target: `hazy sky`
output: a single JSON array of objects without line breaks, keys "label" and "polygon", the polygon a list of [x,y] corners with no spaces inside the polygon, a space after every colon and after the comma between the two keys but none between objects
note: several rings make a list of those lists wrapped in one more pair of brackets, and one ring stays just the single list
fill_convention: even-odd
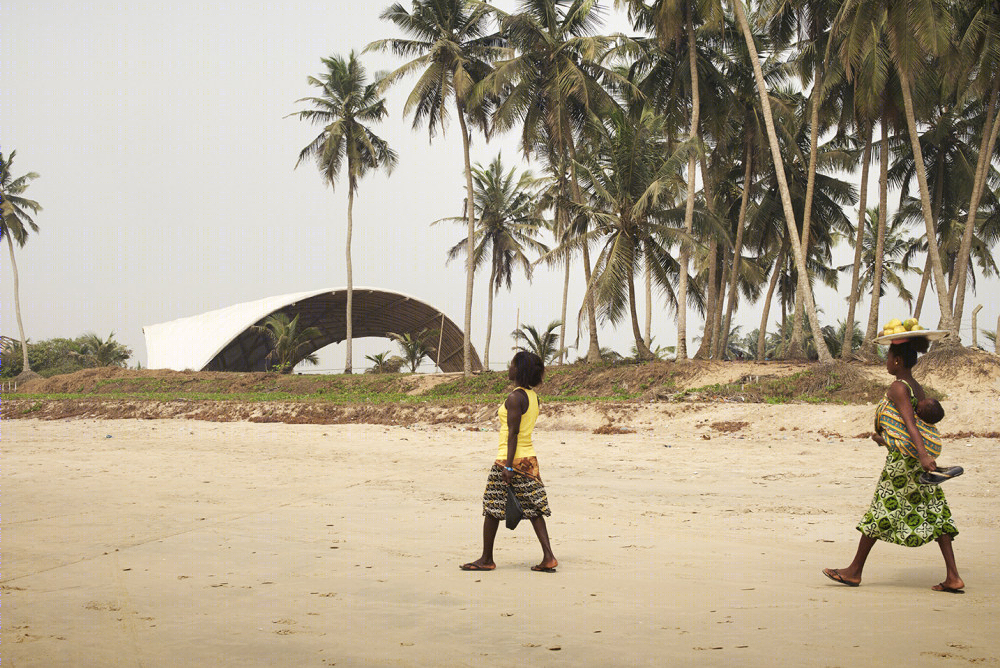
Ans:
[{"label": "hazy sky", "polygon": [[[293,169],[299,152],[320,130],[287,115],[305,107],[294,101],[313,93],[305,78],[321,71],[320,58],[362,49],[372,40],[398,35],[393,26],[377,17],[390,2],[347,2],[175,3],[61,2],[6,0],[0,8],[0,143],[5,155],[17,149],[14,173],[39,172],[27,194],[45,207],[35,218],[41,229],[17,255],[24,326],[30,339],[114,332],[145,366],[146,350],[141,327],[273,295],[345,285],[346,191],[325,187],[312,163]],[[399,165],[390,177],[375,173],[361,182],[354,210],[354,285],[406,292],[441,309],[461,326],[466,297],[462,261],[445,265],[445,251],[464,236],[461,226],[430,222],[461,214],[464,191],[461,140],[456,123],[430,144],[426,130],[413,131],[401,108],[414,80],[410,78],[388,94],[390,117],[375,130],[399,153]],[[562,273],[538,267],[533,284],[519,278],[512,293],[500,292],[495,307],[491,360],[498,365],[508,357],[516,321],[542,326],[559,317]],[[501,150],[507,165],[521,159],[514,134],[490,141],[475,137],[471,159],[486,164]],[[8,253],[2,252],[0,333],[17,337]],[[845,275],[840,292],[820,288],[816,297],[826,323],[845,316],[850,277]],[[979,326],[994,329],[1000,309],[996,281],[982,284],[970,303],[984,303]],[[472,341],[482,355],[485,332],[486,272],[478,275]],[[674,345],[676,323],[662,305],[654,306],[653,333],[657,345]],[[626,354],[633,343],[629,324],[601,329],[601,343]],[[575,316],[583,295],[582,265],[572,274],[570,339],[576,338]],[[365,367],[364,354],[391,348],[387,340],[367,339],[356,342],[354,368]],[[370,73],[400,64],[389,55],[367,54],[361,58]],[[320,370],[343,368],[341,346],[321,350]],[[746,332],[759,325],[760,307],[745,306],[736,319]],[[605,1],[609,30],[627,30],[627,22]],[[880,320],[907,315],[905,305],[891,298]],[[936,299],[925,304],[925,325],[937,323]],[[700,334],[701,319],[689,316],[689,338]],[[838,260],[850,262],[850,249],[841,248]],[[962,336],[969,341],[970,323],[967,314]],[[909,280],[915,294],[920,277]]]}]

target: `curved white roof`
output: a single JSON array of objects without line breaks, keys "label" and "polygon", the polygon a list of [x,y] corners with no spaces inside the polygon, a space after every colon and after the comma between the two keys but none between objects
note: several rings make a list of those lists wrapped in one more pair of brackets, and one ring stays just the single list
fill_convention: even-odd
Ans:
[{"label": "curved white roof", "polygon": [[[286,294],[238,304],[197,315],[144,327],[149,369],[203,370],[252,326],[276,311],[294,312],[296,304],[322,295],[345,298],[346,286]],[[388,331],[407,331],[432,324],[444,314],[429,305],[405,294],[364,287],[355,287],[355,336],[385,336]],[[325,335],[318,343],[317,348],[343,339],[343,310],[318,323]],[[445,332],[453,351],[457,326],[445,317]],[[368,315],[363,295],[376,295],[383,301],[371,307],[373,312]],[[358,324],[369,315],[379,323],[367,328]],[[456,355],[454,351],[440,362],[441,368]],[[482,367],[474,351],[473,368]],[[386,328],[386,318],[390,318],[395,329]],[[242,357],[249,358],[248,350],[243,350]],[[397,306],[406,302],[408,310]],[[388,315],[384,311],[388,308],[394,309]],[[242,347],[246,347],[246,341],[239,341]],[[392,299],[388,307],[385,299]]]}]

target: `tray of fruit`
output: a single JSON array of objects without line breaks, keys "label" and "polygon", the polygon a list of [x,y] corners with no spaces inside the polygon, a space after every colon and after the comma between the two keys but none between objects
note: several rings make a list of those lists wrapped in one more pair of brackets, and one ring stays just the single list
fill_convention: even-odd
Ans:
[{"label": "tray of fruit", "polygon": [[923,337],[932,341],[941,339],[948,334],[946,330],[932,330],[924,329],[915,318],[910,318],[904,321],[897,319],[890,320],[881,331],[881,334],[874,339],[876,343],[886,345],[904,341],[910,339]]}]

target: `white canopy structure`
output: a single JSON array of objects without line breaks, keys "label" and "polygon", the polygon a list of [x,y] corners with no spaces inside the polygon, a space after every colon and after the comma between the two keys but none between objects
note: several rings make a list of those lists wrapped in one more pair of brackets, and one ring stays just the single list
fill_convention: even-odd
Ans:
[{"label": "white canopy structure", "polygon": [[[303,351],[303,357],[327,345],[342,341],[346,336],[346,287],[280,295],[239,304],[193,316],[144,327],[149,369],[225,371],[265,371],[265,358],[270,350],[267,338],[250,328],[271,315],[284,312],[290,319],[300,315],[300,328],[316,326],[322,334],[308,350]],[[387,337],[390,332],[416,334],[425,329],[439,332],[440,350],[436,339],[431,357],[443,371],[461,371],[463,367],[463,332],[440,311],[408,295],[363,287],[353,289],[352,317],[354,338]],[[472,350],[472,370],[480,370],[482,365],[477,353]]]}]

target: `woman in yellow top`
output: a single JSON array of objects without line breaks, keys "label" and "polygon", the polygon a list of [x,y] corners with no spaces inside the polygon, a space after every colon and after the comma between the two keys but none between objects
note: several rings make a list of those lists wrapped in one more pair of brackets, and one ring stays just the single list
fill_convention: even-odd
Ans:
[{"label": "woman in yellow top", "polygon": [[497,458],[490,471],[483,500],[484,525],[483,530],[483,553],[479,559],[461,566],[462,571],[491,571],[497,567],[493,559],[493,545],[500,521],[504,519],[508,484],[512,487],[522,509],[524,517],[529,519],[542,547],[543,555],[542,561],[530,570],[549,573],[554,572],[558,563],[551,549],[544,516],[550,515],[546,492],[541,480],[531,436],[539,412],[537,395],[532,388],[540,384],[544,375],[544,363],[536,354],[521,350],[512,358],[507,377],[517,385],[498,410],[500,429]]}]

